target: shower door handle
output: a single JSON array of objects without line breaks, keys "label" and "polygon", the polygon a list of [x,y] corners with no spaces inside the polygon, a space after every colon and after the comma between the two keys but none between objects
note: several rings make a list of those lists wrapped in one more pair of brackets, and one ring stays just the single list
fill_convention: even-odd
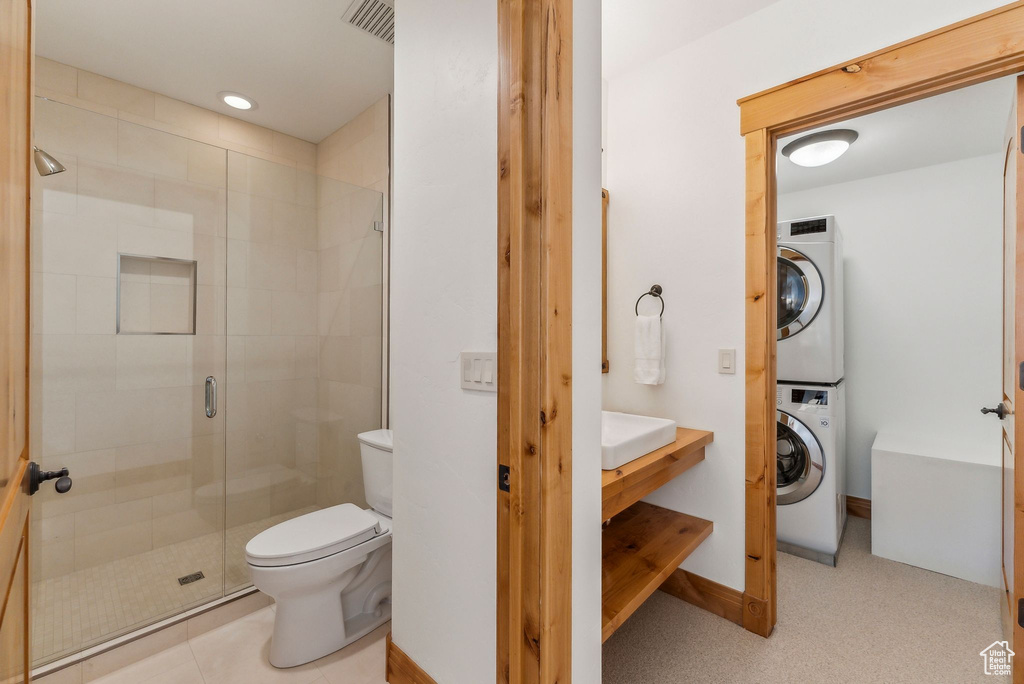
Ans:
[{"label": "shower door handle", "polygon": [[205,401],[206,417],[213,418],[217,412],[217,386],[216,379],[212,376],[206,377],[205,394]]}]

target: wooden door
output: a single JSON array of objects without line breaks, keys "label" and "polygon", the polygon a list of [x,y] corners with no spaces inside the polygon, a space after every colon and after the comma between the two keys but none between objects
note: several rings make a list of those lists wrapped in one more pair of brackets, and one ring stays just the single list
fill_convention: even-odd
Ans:
[{"label": "wooden door", "polygon": [[0,683],[29,682],[29,542],[29,507],[25,476],[28,465],[28,284],[29,189],[31,177],[32,37],[32,0],[0,0],[0,160],[0,328],[0,375],[3,379],[0,394]]},{"label": "wooden door", "polygon": [[[1021,612],[1018,607],[1024,596],[1024,525],[1024,464],[1018,464],[1015,445],[1020,441],[1018,431],[1024,429],[1024,421],[1015,421],[1015,408],[1022,405],[1022,357],[1024,353],[1024,318],[1016,314],[1016,301],[1024,302],[1024,238],[1019,234],[1024,224],[1021,218],[1024,207],[1024,157],[1022,153],[1020,134],[1024,119],[1024,106],[1020,103],[1024,93],[1024,77],[1018,77],[1005,139],[1004,192],[1003,329],[1002,446],[1003,458],[1003,529],[1002,560],[1006,599],[1004,615],[1004,631],[1013,651],[1024,649],[1024,628],[1020,626]],[[1024,683],[1024,660],[1013,664],[1013,681],[1018,684]],[[1018,659],[1024,659],[1022,650]]]}]

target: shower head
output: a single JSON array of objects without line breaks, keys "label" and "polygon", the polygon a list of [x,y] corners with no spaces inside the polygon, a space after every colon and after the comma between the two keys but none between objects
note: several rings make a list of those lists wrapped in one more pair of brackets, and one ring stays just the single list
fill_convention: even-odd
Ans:
[{"label": "shower head", "polygon": [[66,171],[66,167],[49,154],[37,147],[34,147],[34,160],[36,168],[41,176],[48,176]]}]

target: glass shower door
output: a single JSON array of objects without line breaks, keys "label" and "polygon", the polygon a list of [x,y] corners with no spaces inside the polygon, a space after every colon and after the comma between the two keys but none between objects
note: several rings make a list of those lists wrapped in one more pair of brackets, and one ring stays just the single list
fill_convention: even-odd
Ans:
[{"label": "glass shower door", "polygon": [[34,179],[32,238],[32,456],[46,469],[69,467],[75,486],[63,496],[46,486],[33,498],[32,657],[38,666],[224,595],[224,400],[215,415],[207,417],[206,378],[224,379],[226,364],[226,154],[225,150],[84,109],[37,97],[35,142],[68,168],[64,173]]}]

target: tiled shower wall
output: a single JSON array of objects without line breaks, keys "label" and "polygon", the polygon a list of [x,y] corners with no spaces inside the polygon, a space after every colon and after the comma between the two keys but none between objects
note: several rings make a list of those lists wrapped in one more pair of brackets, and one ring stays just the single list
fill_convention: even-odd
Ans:
[{"label": "tiled shower wall", "polygon": [[[106,584],[133,580],[102,571],[113,560],[130,557],[184,565],[150,573],[172,582],[159,603],[165,611],[230,591],[248,580],[241,547],[263,522],[344,501],[364,502],[356,433],[381,426],[383,238],[371,228],[386,209],[380,193],[352,186],[338,178],[347,164],[375,176],[383,159],[383,180],[367,184],[387,188],[387,101],[372,108],[328,139],[347,143],[322,146],[334,177],[317,179],[317,146],[103,77],[39,58],[37,114],[36,142],[68,167],[68,172],[38,180],[34,190],[33,339],[34,456],[45,467],[70,466],[76,484],[67,496],[45,489],[36,498],[34,581],[49,583],[36,596],[47,605],[33,645],[36,660],[88,645],[89,635],[108,635],[133,624],[129,615],[159,617],[142,605],[122,613]],[[117,252],[197,260],[196,335],[115,335]],[[204,382],[207,374],[221,378],[221,410],[213,421],[204,415]],[[210,586],[192,585],[177,599],[176,575],[205,568]],[[160,307],[161,281],[152,276],[150,307]],[[228,534],[227,558],[219,548],[225,525],[246,534]],[[181,543],[209,551],[178,554]],[[46,633],[57,624],[64,636]],[[383,111],[384,122],[367,126]]]},{"label": "tiled shower wall", "polygon": [[[226,224],[225,153],[217,148],[56,102],[39,100],[36,105],[36,141],[69,169],[64,173],[36,180],[33,221],[34,401],[33,454],[44,467],[69,466],[76,482],[70,494],[57,496],[49,486],[40,492],[35,520],[40,544],[36,577],[63,575],[222,528],[223,417],[205,418],[203,383],[207,374],[224,375],[224,307],[218,307],[216,293],[224,289]],[[198,261],[195,335],[116,335],[118,252]],[[174,301],[160,300],[161,284],[155,281],[151,301],[154,311],[172,306]],[[194,502],[191,491],[210,484],[209,506]]]},{"label": "tiled shower wall", "polygon": [[[228,152],[227,385],[227,524],[229,528],[309,507],[316,502],[318,440],[316,415],[318,378],[317,339],[317,183],[316,174],[236,153]],[[248,581],[242,549],[227,549],[228,577]]]},{"label": "tiled shower wall", "polygon": [[373,220],[388,221],[390,100],[386,96],[317,145],[317,171],[320,179],[319,240],[320,280],[319,299],[320,392],[318,406],[322,419],[319,426],[320,442],[317,504],[322,507],[350,501],[364,505],[361,459],[356,434],[381,426],[382,389],[386,382],[382,377],[382,359],[386,359],[383,312],[385,270],[377,266],[386,262],[386,240],[372,229]]}]

